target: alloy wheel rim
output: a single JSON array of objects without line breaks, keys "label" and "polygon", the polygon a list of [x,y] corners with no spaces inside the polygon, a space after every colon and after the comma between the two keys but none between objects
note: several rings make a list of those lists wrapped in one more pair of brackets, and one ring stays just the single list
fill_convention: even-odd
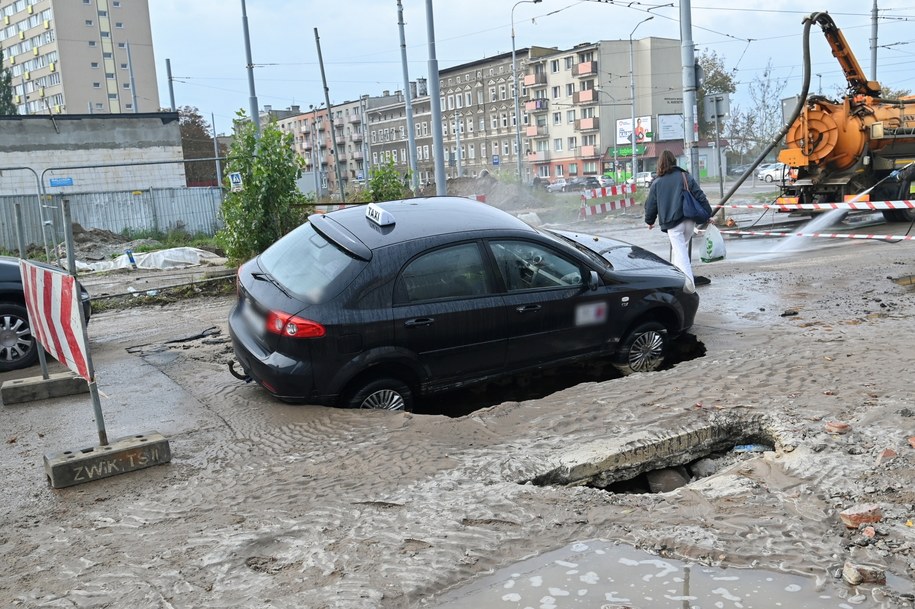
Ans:
[{"label": "alloy wheel rim", "polygon": [[31,347],[32,339],[30,329],[25,321],[19,317],[6,315],[0,318],[0,360],[10,362],[19,360],[26,356]]},{"label": "alloy wheel rim", "polygon": [[662,333],[655,331],[650,331],[639,335],[633,343],[629,353],[629,365],[631,369],[637,372],[650,371],[656,368],[661,363],[663,356],[663,347],[664,343]]},{"label": "alloy wheel rim", "polygon": [[404,401],[401,394],[393,390],[386,389],[374,392],[367,396],[361,404],[361,408],[387,410],[404,410]]}]

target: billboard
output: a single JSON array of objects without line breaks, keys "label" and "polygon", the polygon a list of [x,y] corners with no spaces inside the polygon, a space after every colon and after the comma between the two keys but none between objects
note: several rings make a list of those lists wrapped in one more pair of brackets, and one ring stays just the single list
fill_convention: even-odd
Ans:
[{"label": "billboard", "polygon": [[[651,116],[642,116],[636,118],[636,144],[647,143],[653,141],[652,127],[651,122]],[[627,119],[618,119],[616,122],[616,144],[630,144],[632,132],[632,118]]]},{"label": "billboard", "polygon": [[659,141],[679,140],[683,140],[685,135],[684,126],[684,117],[680,114],[658,114],[658,131],[655,135],[655,139]]}]

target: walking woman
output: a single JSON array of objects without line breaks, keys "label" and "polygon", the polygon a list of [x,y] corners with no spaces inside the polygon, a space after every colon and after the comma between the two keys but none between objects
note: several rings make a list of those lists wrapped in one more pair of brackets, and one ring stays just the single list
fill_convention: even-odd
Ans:
[{"label": "walking woman", "polygon": [[707,198],[697,182],[689,173],[677,166],[676,157],[668,150],[664,150],[659,159],[656,178],[651,182],[649,193],[645,205],[645,221],[649,229],[653,229],[656,219],[662,231],[667,233],[672,249],[672,263],[687,276],[686,290],[691,292],[695,290],[695,279],[692,272],[689,251],[689,245],[696,225],[694,221],[684,217],[682,209],[682,194],[684,188],[688,188],[696,198],[707,210],[711,215],[712,210]]}]

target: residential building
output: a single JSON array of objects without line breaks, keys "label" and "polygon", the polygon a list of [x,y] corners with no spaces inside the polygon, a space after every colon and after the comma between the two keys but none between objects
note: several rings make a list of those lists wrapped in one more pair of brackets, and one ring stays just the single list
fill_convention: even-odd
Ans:
[{"label": "residential building", "polygon": [[[679,40],[648,38],[630,41],[626,40],[578,44],[574,48],[529,57],[524,81],[526,90],[525,109],[530,118],[526,131],[525,152],[530,171],[527,178],[554,179],[611,173],[621,179],[636,171],[653,169],[660,154],[659,147],[660,134],[652,131],[659,115],[679,115],[681,124],[676,147],[682,152],[682,93]],[[636,147],[637,168],[633,169],[630,138],[633,113],[637,118],[637,124],[644,126],[645,134]]]},{"label": "residential building", "polygon": [[69,113],[74,114],[156,112],[160,109],[147,0],[0,0],[0,45],[12,76],[14,100],[21,114]]}]

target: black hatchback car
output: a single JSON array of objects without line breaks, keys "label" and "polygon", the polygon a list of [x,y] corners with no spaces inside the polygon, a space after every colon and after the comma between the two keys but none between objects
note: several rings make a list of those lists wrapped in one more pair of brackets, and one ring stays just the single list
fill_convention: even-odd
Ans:
[{"label": "black hatchback car", "polygon": [[663,363],[669,340],[691,327],[698,305],[698,295],[684,290],[684,275],[668,262],[639,247],[604,237],[536,229],[507,213],[481,203],[454,197],[433,197],[373,204],[316,215],[238,269],[238,298],[228,317],[235,354],[244,372],[235,375],[256,381],[272,394],[286,401],[373,408],[410,409],[415,395],[453,389],[518,373],[604,356],[625,372],[655,370]]},{"label": "black hatchback car", "polygon": [[[5,256],[0,256],[0,372],[15,370],[33,365],[38,360],[38,353],[25,306],[25,299],[18,258]],[[80,285],[81,300],[85,318],[88,322],[91,312],[91,303],[89,293]],[[56,267],[50,267],[56,270],[61,270]]]}]

